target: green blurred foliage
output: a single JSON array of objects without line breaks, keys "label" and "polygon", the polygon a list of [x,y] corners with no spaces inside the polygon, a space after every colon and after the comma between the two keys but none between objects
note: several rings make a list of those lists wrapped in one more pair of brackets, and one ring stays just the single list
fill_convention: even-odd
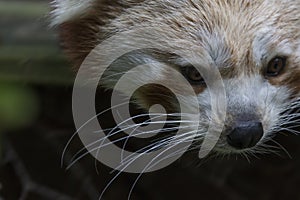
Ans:
[{"label": "green blurred foliage", "polygon": [[25,126],[29,126],[36,118],[38,113],[39,108],[39,104],[38,99],[36,95],[33,90],[27,87],[20,84],[6,83],[0,83],[0,131],[17,129]]}]

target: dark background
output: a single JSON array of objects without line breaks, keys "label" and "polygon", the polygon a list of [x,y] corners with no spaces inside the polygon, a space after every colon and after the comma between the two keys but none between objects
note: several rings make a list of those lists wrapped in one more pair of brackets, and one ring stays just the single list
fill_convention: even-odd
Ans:
[{"label": "dark background", "polygon": [[[49,10],[49,2],[44,0],[0,0],[0,136],[1,161],[0,170],[0,199],[45,200],[67,199],[90,200],[98,199],[101,192],[116,173],[112,173],[110,169],[98,163],[99,174],[97,174],[93,157],[89,155],[74,165],[69,170],[65,170],[66,166],[61,167],[60,161],[64,147],[69,139],[76,130],[73,123],[71,105],[73,74],[59,47],[56,30],[48,27],[49,21],[47,14]],[[199,161],[197,155],[191,153],[170,166],[159,171],[143,175],[134,188],[131,199],[146,200],[217,199],[257,199],[261,200],[288,199],[300,199],[299,187],[300,183],[300,144],[299,139],[296,135],[280,133],[275,139],[289,152],[291,159],[282,148],[278,154],[251,156],[250,161],[240,156],[232,156],[224,159],[216,158]],[[113,200],[127,199],[131,187],[138,176],[135,174],[122,174],[116,179],[105,193],[104,199]],[[69,163],[74,154],[83,147],[79,139],[75,138],[68,149],[66,156],[65,163]],[[108,93],[99,92],[101,106],[106,104]],[[107,119],[104,115],[102,120]],[[103,121],[108,124],[112,122]]]}]

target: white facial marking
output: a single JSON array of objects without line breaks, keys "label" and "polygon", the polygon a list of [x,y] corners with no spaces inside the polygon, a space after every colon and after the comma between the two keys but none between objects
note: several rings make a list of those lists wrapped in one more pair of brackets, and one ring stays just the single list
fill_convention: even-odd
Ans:
[{"label": "white facial marking", "polygon": [[84,14],[84,12],[85,14],[92,4],[94,0],[55,0],[52,2],[54,9],[51,14],[53,18],[51,25],[53,26],[58,25],[65,22],[78,17]]},{"label": "white facial marking", "polygon": [[[269,83],[259,76],[253,76],[251,77],[244,77],[241,79],[232,79],[224,80],[225,87],[227,95],[227,110],[228,120],[226,125],[230,126],[235,121],[238,116],[243,116],[247,117],[252,115],[257,116],[263,125],[264,131],[264,135],[261,141],[268,138],[272,136],[274,130],[278,129],[280,121],[280,115],[288,106],[288,102],[289,93],[288,89],[283,86],[281,87],[277,87],[273,86]],[[207,116],[206,120],[211,120],[212,114],[210,110],[210,98],[209,91],[205,90],[203,93],[199,94],[198,98],[201,110],[205,116]],[[226,149],[229,148],[224,138],[219,140],[219,145]],[[214,118],[219,116],[213,115]]]},{"label": "white facial marking", "polygon": [[291,45],[288,40],[282,40],[280,37],[279,30],[273,27],[267,27],[265,28],[260,30],[257,34],[253,42],[253,46],[254,58],[255,62],[259,67],[262,62],[266,62],[276,56],[286,56],[292,54],[293,50],[293,49]]}]

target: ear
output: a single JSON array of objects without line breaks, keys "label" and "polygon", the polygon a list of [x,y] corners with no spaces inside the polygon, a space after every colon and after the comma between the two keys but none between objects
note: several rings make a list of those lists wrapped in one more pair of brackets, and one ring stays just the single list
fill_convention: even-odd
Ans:
[{"label": "ear", "polygon": [[107,34],[111,34],[114,30],[112,27],[108,28],[111,21],[121,15],[122,12],[133,4],[138,2],[138,0],[68,0],[54,0],[52,3],[53,11],[51,12],[52,16],[52,25],[58,27],[60,35],[61,42],[66,54],[75,67],[78,68],[89,53],[92,50],[102,41]]},{"label": "ear", "polygon": [[52,20],[51,25],[53,26],[61,24],[65,22],[79,18],[83,15],[87,13],[92,6],[95,1],[96,0],[54,0],[52,3],[53,11],[51,12]]}]

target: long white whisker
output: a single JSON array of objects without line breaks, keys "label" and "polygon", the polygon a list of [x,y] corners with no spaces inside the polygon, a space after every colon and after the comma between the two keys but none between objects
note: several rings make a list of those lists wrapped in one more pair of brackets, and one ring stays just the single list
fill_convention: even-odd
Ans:
[{"label": "long white whisker", "polygon": [[[183,134],[172,136],[174,137],[166,138],[165,140],[161,140],[157,142],[158,144],[157,146],[151,147],[154,145],[152,144],[145,147],[138,151],[144,150],[146,151],[142,153],[145,154],[162,146],[168,145],[172,144],[169,142],[174,141],[179,140],[179,139],[188,135],[194,134],[198,132],[196,131],[190,131],[188,132]],[[135,155],[131,155],[129,156],[125,158],[124,158],[123,162],[125,163],[132,160],[132,159],[136,159],[132,156],[136,156]],[[195,135],[192,136],[195,137]],[[151,149],[148,149],[149,148]]]},{"label": "long white whisker", "polygon": [[67,149],[71,142],[75,137],[81,129],[93,120],[97,118],[99,116],[111,110],[112,109],[126,104],[128,102],[123,102],[125,103],[122,103],[118,105],[116,105],[105,110],[94,116],[88,120],[80,127],[76,130],[76,131],[71,137],[66,144],[63,150],[61,158],[61,167],[63,166],[65,154],[67,150]]},{"label": "long white whisker", "polygon": [[[133,192],[133,190],[136,185],[138,181],[144,173],[146,170],[151,169],[151,167],[155,166],[155,164],[153,165],[151,165],[157,158],[167,151],[174,147],[180,143],[182,143],[185,141],[183,140],[182,140],[177,143],[176,143],[165,150],[152,159],[144,168],[143,170],[136,179],[131,188],[127,199],[130,200],[131,195]],[[157,164],[165,159],[167,159],[166,157],[169,157],[169,154],[168,156],[164,157],[157,162],[155,163]],[[188,146],[185,146],[186,149],[189,145],[186,145]],[[183,149],[182,147],[181,151]]]},{"label": "long white whisker", "polygon": [[[106,142],[108,143],[104,143],[102,142],[108,138],[106,137],[98,140],[87,146],[89,146],[90,147],[102,141],[101,146],[98,146],[92,149],[75,159],[68,165],[67,170],[69,169],[77,162],[90,153],[95,151],[112,144],[112,142]],[[128,138],[129,137],[139,136],[145,134],[145,132],[141,132],[130,136],[126,136],[122,138],[118,139],[114,141],[113,142],[119,142]],[[155,143],[148,146],[148,147],[161,142],[161,140]],[[79,151],[82,151],[86,148],[84,148]],[[185,127],[189,127],[191,126],[187,126]],[[171,138],[166,138],[169,139]],[[74,159],[74,156],[73,157]]]}]

